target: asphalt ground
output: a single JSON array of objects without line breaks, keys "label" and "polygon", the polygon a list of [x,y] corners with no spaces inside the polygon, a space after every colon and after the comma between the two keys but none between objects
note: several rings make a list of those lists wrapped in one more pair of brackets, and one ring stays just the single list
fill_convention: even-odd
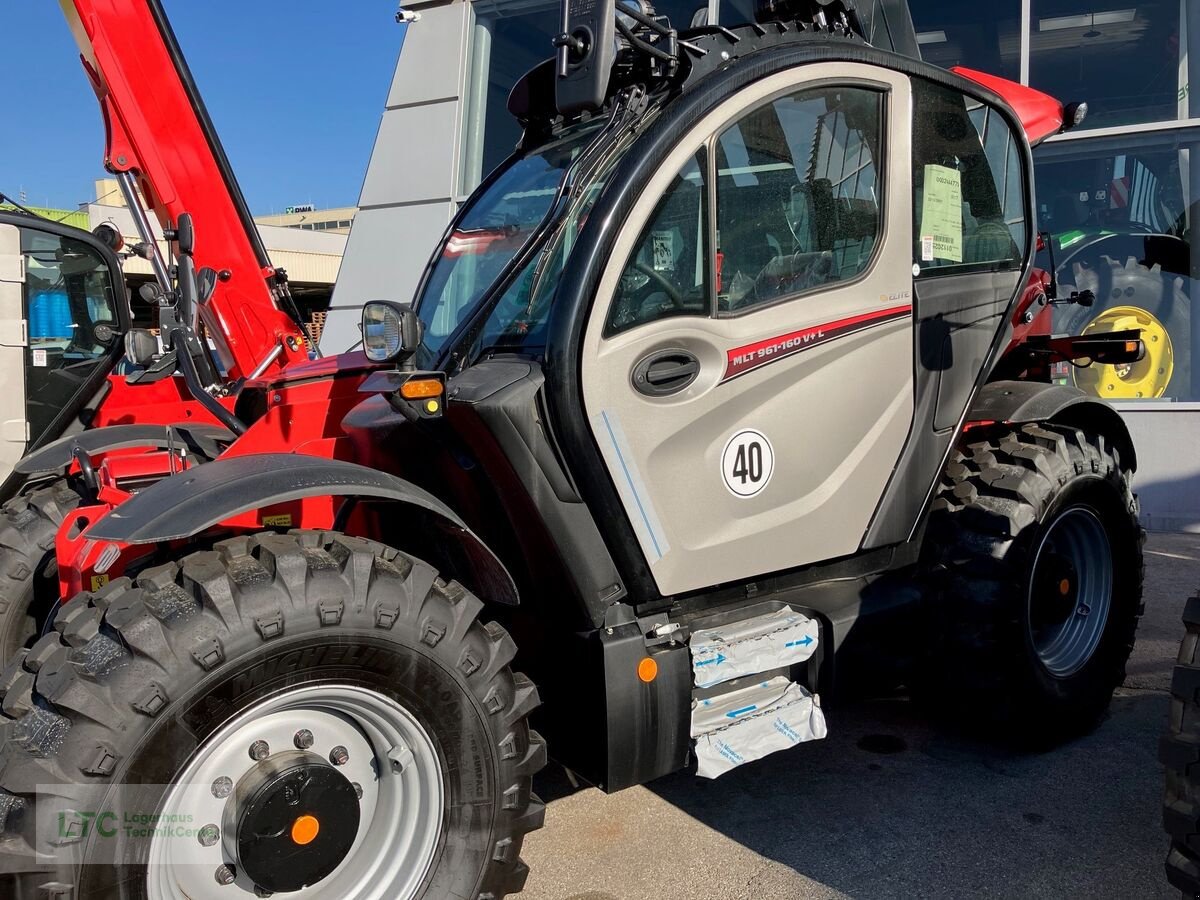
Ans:
[{"label": "asphalt ground", "polygon": [[1165,722],[1171,667],[1182,633],[1180,615],[1186,598],[1200,587],[1200,535],[1152,534],[1147,543],[1146,609],[1124,687],[1117,692],[1110,715],[1092,734],[1046,754],[1015,753],[950,732],[925,718],[904,696],[873,700],[827,709],[830,737],[748,764],[712,782],[680,774],[609,796],[594,789],[574,790],[553,763],[534,786],[548,801],[545,828],[526,839],[523,857],[532,870],[523,900],[760,900],[844,897],[875,898],[1049,897],[1132,898],[1176,897],[1162,874],[1166,840],[1160,824],[1162,777],[1156,746]]}]

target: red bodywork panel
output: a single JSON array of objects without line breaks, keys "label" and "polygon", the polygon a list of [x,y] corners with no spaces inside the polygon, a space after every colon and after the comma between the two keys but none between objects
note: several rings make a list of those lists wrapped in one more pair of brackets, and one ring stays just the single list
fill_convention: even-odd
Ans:
[{"label": "red bodywork panel", "polygon": [[[89,425],[95,427],[129,424],[176,424],[190,422],[218,424],[216,418],[202,405],[192,398],[181,378],[177,376],[146,384],[128,384],[122,375],[109,375],[109,390]],[[223,399],[222,403],[228,408],[232,408],[232,399]]]},{"label": "red bodywork panel", "polygon": [[59,0],[81,50],[83,64],[99,100],[107,131],[105,166],[114,173],[133,172],[149,206],[165,228],[183,212],[191,213],[196,224],[195,265],[229,273],[228,280],[219,280],[204,316],[211,338],[224,345],[232,362],[230,379],[247,374],[282,340],[283,352],[267,372],[308,358],[296,325],[276,304],[270,285],[275,276],[256,233],[239,212],[241,196],[214,136],[205,132],[206,115],[195,92],[189,89],[190,77],[181,56],[173,57],[174,40],[157,0]]},{"label": "red bodywork panel", "polygon": [[[266,408],[245,434],[226,450],[222,458],[261,453],[299,453],[326,458],[354,460],[354,450],[339,426],[347,413],[367,397],[358,389],[373,367],[361,352],[323,359],[289,368],[284,378],[253,383],[247,390],[261,390]],[[157,549],[151,545],[111,545],[86,538],[86,527],[131,497],[130,488],[181,471],[189,463],[176,452],[124,449],[97,456],[94,463],[101,487],[97,504],[80,507],[66,517],[57,535],[56,552],[59,565],[60,596],[67,599],[82,590],[95,590],[122,573],[126,567]],[[335,503],[331,497],[314,497],[253,511],[223,522],[218,530],[227,534],[276,527],[330,528],[334,523]],[[96,570],[106,548],[111,546],[108,565]]]},{"label": "red bodywork panel", "polygon": [[1003,98],[1019,117],[1032,147],[1064,129],[1064,107],[1059,101],[1047,94],[1012,81],[964,67],[954,67],[950,70],[960,76],[984,86]]},{"label": "red bodywork panel", "polygon": [[1006,355],[1030,337],[1051,335],[1052,326],[1052,308],[1048,301],[1051,278],[1048,272],[1035,268],[1031,273],[1030,278],[1023,293],[1015,306],[1011,324],[1013,329],[1011,340],[1005,350]]}]

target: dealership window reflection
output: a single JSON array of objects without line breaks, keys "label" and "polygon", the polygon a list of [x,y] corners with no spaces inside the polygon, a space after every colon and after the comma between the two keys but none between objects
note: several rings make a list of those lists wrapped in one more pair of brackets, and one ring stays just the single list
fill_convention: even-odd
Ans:
[{"label": "dealership window reflection", "polygon": [[[1097,296],[1093,308],[1066,303],[1055,307],[1054,330],[1060,333],[1094,333],[1134,327],[1142,328],[1148,351],[1144,362],[1125,367],[1096,367],[1092,372],[1059,367],[1058,378],[1110,400],[1163,399],[1181,401],[1200,401],[1200,375],[1191,364],[1198,323],[1192,317],[1191,302],[1200,287],[1200,262],[1192,254],[1192,229],[1200,172],[1192,173],[1192,162],[1200,163],[1200,142],[1189,142],[1182,135],[1161,134],[1044,144],[1035,155],[1040,227],[1051,233],[1062,299],[1074,291],[1091,290]],[[1048,254],[1041,255],[1041,265],[1048,266]]]},{"label": "dealership window reflection", "polygon": [[986,3],[964,3],[959,0],[911,0],[909,5],[923,59],[943,68],[963,66],[997,75],[1015,81],[1020,80],[1021,23],[1020,0],[992,0]]},{"label": "dealership window reflection", "polygon": [[1182,17],[1186,4],[1173,0],[1032,0],[1030,47],[1030,84],[1064,101],[1087,100],[1090,110],[1085,129],[1187,118],[1188,83],[1186,49]]}]

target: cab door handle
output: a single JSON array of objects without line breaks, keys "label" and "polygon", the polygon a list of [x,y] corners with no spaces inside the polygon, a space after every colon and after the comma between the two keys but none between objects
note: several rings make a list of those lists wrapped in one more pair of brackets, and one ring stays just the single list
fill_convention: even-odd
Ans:
[{"label": "cab door handle", "polygon": [[659,397],[671,395],[685,389],[693,383],[700,373],[700,360],[687,350],[673,349],[652,353],[638,362],[632,373],[632,382],[636,390],[647,396]]}]

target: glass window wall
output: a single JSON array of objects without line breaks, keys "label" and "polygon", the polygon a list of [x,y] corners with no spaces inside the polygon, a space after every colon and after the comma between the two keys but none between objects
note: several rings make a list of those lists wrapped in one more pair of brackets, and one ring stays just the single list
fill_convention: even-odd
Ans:
[{"label": "glass window wall", "polygon": [[[1090,369],[1060,369],[1059,379],[1111,400],[1162,399],[1200,402],[1200,370],[1192,366],[1193,347],[1199,346],[1200,320],[1191,313],[1192,299],[1200,290],[1200,255],[1193,254],[1191,228],[1200,195],[1200,128],[1056,142],[1043,145],[1035,155],[1040,228],[1051,233],[1060,298],[1068,298],[1075,291],[1091,290],[1097,299],[1091,308],[1068,303],[1055,306],[1054,332],[1075,334],[1141,328],[1148,349],[1145,361],[1128,366],[1097,366]],[[1049,253],[1042,253],[1040,265],[1049,268]]]},{"label": "glass window wall", "polygon": [[1173,0],[1032,0],[1030,47],[1030,84],[1066,102],[1084,100],[1090,105],[1084,128],[1099,128],[1187,118],[1188,88],[1186,37],[1182,26],[1186,4]]},{"label": "glass window wall", "polygon": [[911,0],[910,7],[923,59],[944,68],[962,66],[983,71],[1016,81],[1021,78],[1021,0],[994,0],[988,3],[964,3],[959,0]]}]

